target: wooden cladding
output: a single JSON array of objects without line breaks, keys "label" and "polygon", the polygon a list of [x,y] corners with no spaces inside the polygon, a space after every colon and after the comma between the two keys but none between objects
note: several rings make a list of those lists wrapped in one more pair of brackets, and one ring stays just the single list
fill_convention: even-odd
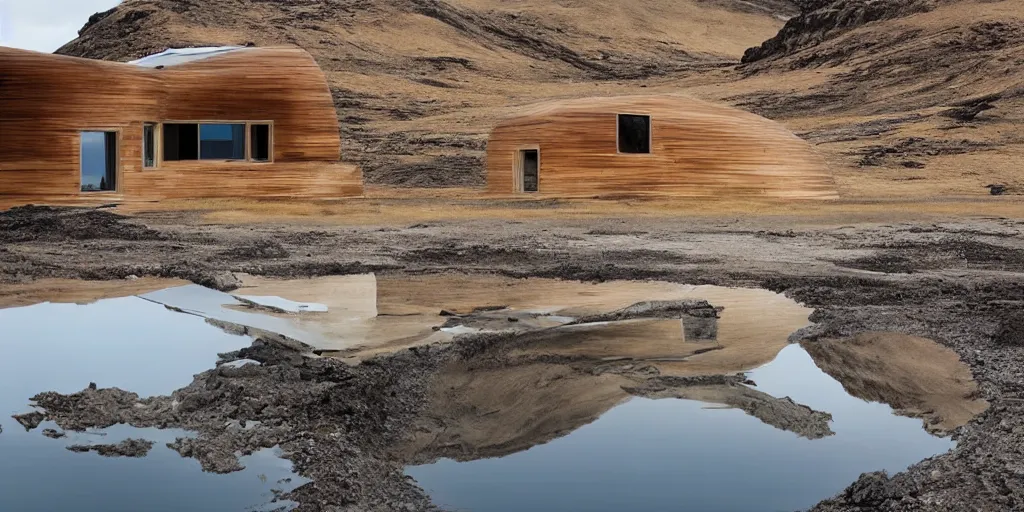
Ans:
[{"label": "wooden cladding", "polygon": [[[524,191],[521,150],[539,149],[538,193],[545,196],[580,197],[657,195],[701,197],[766,197],[824,199],[838,197],[824,161],[809,145],[775,122],[744,111],[681,96],[635,96],[558,101],[538,105],[498,125],[490,136],[487,149],[487,187],[490,194],[506,195]],[[630,141],[622,141],[623,117],[630,123],[625,127],[635,131]],[[646,147],[641,139],[645,128],[650,140]]]},{"label": "wooden cladding", "polygon": [[[116,193],[120,198],[149,199],[228,196],[329,198],[362,195],[361,176],[356,168],[338,163],[341,151],[340,130],[326,79],[313,59],[298,48],[246,48],[161,69],[53,55],[0,47],[0,195],[33,198],[104,196],[103,192],[81,193],[81,136],[89,131],[116,133]],[[166,159],[168,123],[217,124],[244,124],[243,158],[210,160]],[[217,156],[225,155],[226,142],[220,139],[208,145]],[[230,156],[238,156],[233,145]]]}]

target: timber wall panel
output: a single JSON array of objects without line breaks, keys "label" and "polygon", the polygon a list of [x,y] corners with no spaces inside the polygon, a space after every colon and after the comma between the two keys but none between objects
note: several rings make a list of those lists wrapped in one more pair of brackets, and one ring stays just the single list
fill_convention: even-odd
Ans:
[{"label": "timber wall panel", "polygon": [[[128,199],[149,200],[176,197],[285,197],[330,198],[362,195],[361,175],[355,167],[338,163],[341,145],[338,121],[326,79],[311,56],[297,48],[263,48],[245,49],[162,69],[52,55],[0,47],[0,196],[27,198]],[[273,163],[209,161],[163,162],[155,169],[142,169],[142,132],[144,123],[169,121],[269,121],[273,123]],[[119,133],[118,189],[116,193],[80,193],[80,132],[87,130],[113,130]]]},{"label": "timber wall panel", "polygon": [[[540,147],[539,195],[560,197],[632,195],[776,197],[785,198],[835,198],[836,192],[824,161],[809,145],[778,124],[750,113],[681,96],[638,96],[611,98],[593,98],[543,104],[501,124],[493,130],[487,147],[488,193],[500,195],[513,193],[515,153],[521,148]],[[618,113],[651,115],[652,141],[650,154],[617,154],[617,117]]]}]

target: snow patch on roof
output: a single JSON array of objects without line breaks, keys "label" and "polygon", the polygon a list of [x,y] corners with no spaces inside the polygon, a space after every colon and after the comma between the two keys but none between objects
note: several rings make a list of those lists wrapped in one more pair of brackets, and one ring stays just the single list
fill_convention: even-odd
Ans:
[{"label": "snow patch on roof", "polygon": [[221,47],[206,47],[171,49],[129,62],[129,64],[152,68],[160,66],[167,67],[200,60],[235,51],[244,50],[244,47],[234,46],[223,46]]}]

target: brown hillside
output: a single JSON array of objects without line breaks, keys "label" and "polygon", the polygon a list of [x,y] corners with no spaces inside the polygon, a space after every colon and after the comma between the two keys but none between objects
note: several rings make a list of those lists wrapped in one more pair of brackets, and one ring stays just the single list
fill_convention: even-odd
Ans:
[{"label": "brown hillside", "polygon": [[128,60],[173,46],[240,44],[272,45],[297,44],[313,54],[328,75],[342,122],[345,159],[361,163],[369,181],[423,186],[482,185],[485,134],[506,106],[555,97],[630,90],[640,78],[673,76],[734,64],[748,47],[774,35],[796,8],[784,0],[466,0],[127,0],[117,8],[97,15],[82,29],[80,37],[61,48],[58,53],[104,59]]},{"label": "brown hillside", "polygon": [[120,7],[97,15],[60,53],[123,61],[174,46],[229,44],[297,44],[311,52],[328,74],[343,127],[344,158],[361,164],[371,183],[428,186],[482,185],[487,130],[521,106],[552,98],[670,92],[718,100],[776,119],[817,145],[831,165],[842,194],[849,196],[988,194],[987,184],[1008,184],[1011,194],[1024,184],[1018,163],[1024,154],[1019,127],[1024,116],[1024,97],[1017,88],[1024,82],[1024,0],[993,2],[917,0],[806,0],[803,12],[784,0],[347,0],[126,0]]},{"label": "brown hillside", "polygon": [[988,193],[987,184],[1008,184],[1010,193],[1024,193],[1024,171],[1019,164],[1024,156],[1024,46],[1024,0],[940,2],[925,0],[835,1],[791,19],[775,38],[747,52],[739,70],[746,78],[732,85],[744,91],[728,99],[761,114],[785,121],[829,156],[842,186],[851,191],[866,194],[916,194],[953,195]]}]

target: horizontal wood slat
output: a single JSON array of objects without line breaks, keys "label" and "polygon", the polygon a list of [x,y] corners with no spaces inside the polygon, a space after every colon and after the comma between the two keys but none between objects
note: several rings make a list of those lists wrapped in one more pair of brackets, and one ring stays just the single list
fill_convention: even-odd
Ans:
[{"label": "horizontal wood slat", "polygon": [[[273,197],[328,198],[362,195],[361,174],[352,166],[340,164],[341,142],[337,116],[325,76],[310,55],[298,48],[249,48],[161,69],[32,52],[0,47],[0,196],[32,198],[87,198],[92,194],[80,192],[80,132],[87,130],[118,131],[119,154],[118,191],[104,197],[145,200],[191,197]],[[203,161],[163,162],[157,169],[142,169],[143,123],[167,121],[260,121],[273,123],[273,163]]]},{"label": "horizontal wood slat", "polygon": [[[500,123],[492,132],[487,147],[487,186],[489,194],[506,195],[515,193],[514,168],[518,149],[540,148],[539,190],[536,194],[542,196],[575,197],[659,195],[693,197],[726,196],[826,199],[838,197],[823,158],[807,143],[777,123],[751,113],[682,96],[665,95],[591,98],[544,103],[527,109],[520,115]],[[651,154],[618,154],[617,115],[621,113],[651,115]]]}]

